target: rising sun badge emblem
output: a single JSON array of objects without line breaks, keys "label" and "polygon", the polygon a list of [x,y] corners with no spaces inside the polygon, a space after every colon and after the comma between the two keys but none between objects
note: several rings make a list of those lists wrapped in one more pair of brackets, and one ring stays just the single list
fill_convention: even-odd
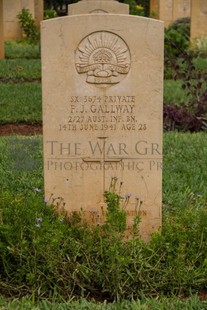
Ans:
[{"label": "rising sun badge emblem", "polygon": [[128,47],[122,38],[115,34],[110,32],[103,31],[99,31],[91,34],[84,38],[80,43],[75,53],[75,60],[77,72],[82,76],[87,83],[94,84],[100,87],[106,87],[112,84],[116,84],[120,82],[126,75],[129,71],[130,67],[130,53]]}]

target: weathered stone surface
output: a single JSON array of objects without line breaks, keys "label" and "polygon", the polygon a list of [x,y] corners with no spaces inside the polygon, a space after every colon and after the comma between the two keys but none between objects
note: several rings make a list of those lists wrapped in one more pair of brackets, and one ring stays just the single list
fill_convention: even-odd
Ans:
[{"label": "weathered stone surface", "polygon": [[171,22],[172,24],[173,18],[173,0],[159,0],[159,20],[165,21],[164,22],[165,27],[168,27]]},{"label": "weathered stone surface", "polygon": [[[160,20],[164,21],[165,27],[167,27],[174,21],[180,18],[186,17],[190,17],[191,11],[191,0],[151,0],[150,3],[150,12],[152,12],[152,17],[154,17]],[[154,12],[157,15],[153,16]]]},{"label": "weathered stone surface", "polygon": [[174,0],[173,3],[173,19],[174,21],[178,19],[186,17],[190,17],[191,13],[191,0]]},{"label": "weathered stone surface", "polygon": [[44,10],[44,5],[43,0],[34,0],[34,6],[35,18],[35,22],[37,27],[40,28],[40,23],[43,19],[44,15],[43,10],[44,12],[43,8]]},{"label": "weathered stone surface", "polygon": [[42,66],[43,100],[44,169],[45,187],[45,198],[51,202],[63,204],[62,199],[68,212],[79,211],[94,224],[103,223],[106,212],[106,206],[104,202],[103,192],[108,189],[112,178],[117,178],[118,182],[123,182],[121,192],[124,198],[122,206],[126,208],[128,227],[132,226],[134,217],[137,213],[141,216],[140,233],[144,239],[149,238],[150,234],[161,227],[162,175],[162,119],[163,77],[163,22],[140,17],[114,14],[90,14],[88,15],[75,15],[42,22]]},{"label": "weathered stone surface", "polygon": [[68,5],[68,15],[87,14],[109,13],[118,14],[129,14],[129,8],[128,4],[120,3],[117,1],[111,0],[113,1],[107,0],[83,0],[76,3]]},{"label": "weathered stone surface", "polygon": [[191,25],[191,38],[197,38],[203,36],[207,36],[207,0],[192,0],[192,6]]}]

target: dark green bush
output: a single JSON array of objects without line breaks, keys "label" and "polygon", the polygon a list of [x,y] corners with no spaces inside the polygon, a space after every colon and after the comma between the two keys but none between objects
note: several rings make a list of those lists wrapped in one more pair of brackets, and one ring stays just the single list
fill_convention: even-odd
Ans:
[{"label": "dark green bush", "polygon": [[180,56],[183,52],[187,50],[189,43],[182,34],[177,31],[173,29],[171,29],[165,31],[165,55],[167,52],[168,57],[176,57]]},{"label": "dark green bush", "polygon": [[190,19],[188,18],[183,18],[177,20],[168,27],[165,31],[165,56],[169,58],[170,57],[177,57],[181,55],[188,49],[190,41]]},{"label": "dark green bush", "polygon": [[172,30],[171,29],[175,30],[181,34],[185,37],[185,39],[189,41],[190,35],[190,19],[189,17],[186,17],[178,19],[171,24],[168,28],[168,30]]}]

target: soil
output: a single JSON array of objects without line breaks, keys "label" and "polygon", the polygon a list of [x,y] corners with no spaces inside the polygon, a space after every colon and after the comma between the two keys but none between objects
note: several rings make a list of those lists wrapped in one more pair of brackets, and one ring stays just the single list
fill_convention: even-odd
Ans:
[{"label": "soil", "polygon": [[201,301],[206,301],[207,299],[207,292],[201,292],[203,293],[198,293],[198,295]]},{"label": "soil", "polygon": [[12,123],[8,123],[6,124],[1,124],[0,127],[0,136],[19,135],[29,136],[33,135],[37,135],[42,134],[42,125],[38,124],[34,124],[20,123],[16,124]]},{"label": "soil", "polygon": [[8,82],[17,84],[22,83],[28,82],[31,83],[37,83],[41,82],[41,79],[39,78],[33,78],[21,77],[17,78],[16,76],[16,78],[4,77],[0,77],[0,83],[8,83]]}]

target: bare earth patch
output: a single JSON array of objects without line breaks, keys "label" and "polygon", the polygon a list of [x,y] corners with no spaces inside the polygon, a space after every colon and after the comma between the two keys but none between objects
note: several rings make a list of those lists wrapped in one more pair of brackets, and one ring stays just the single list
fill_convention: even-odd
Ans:
[{"label": "bare earth patch", "polygon": [[42,126],[39,124],[31,124],[21,123],[17,124],[11,123],[6,123],[8,124],[4,124],[0,125],[0,136],[18,135],[22,135],[26,136],[42,134]]}]

